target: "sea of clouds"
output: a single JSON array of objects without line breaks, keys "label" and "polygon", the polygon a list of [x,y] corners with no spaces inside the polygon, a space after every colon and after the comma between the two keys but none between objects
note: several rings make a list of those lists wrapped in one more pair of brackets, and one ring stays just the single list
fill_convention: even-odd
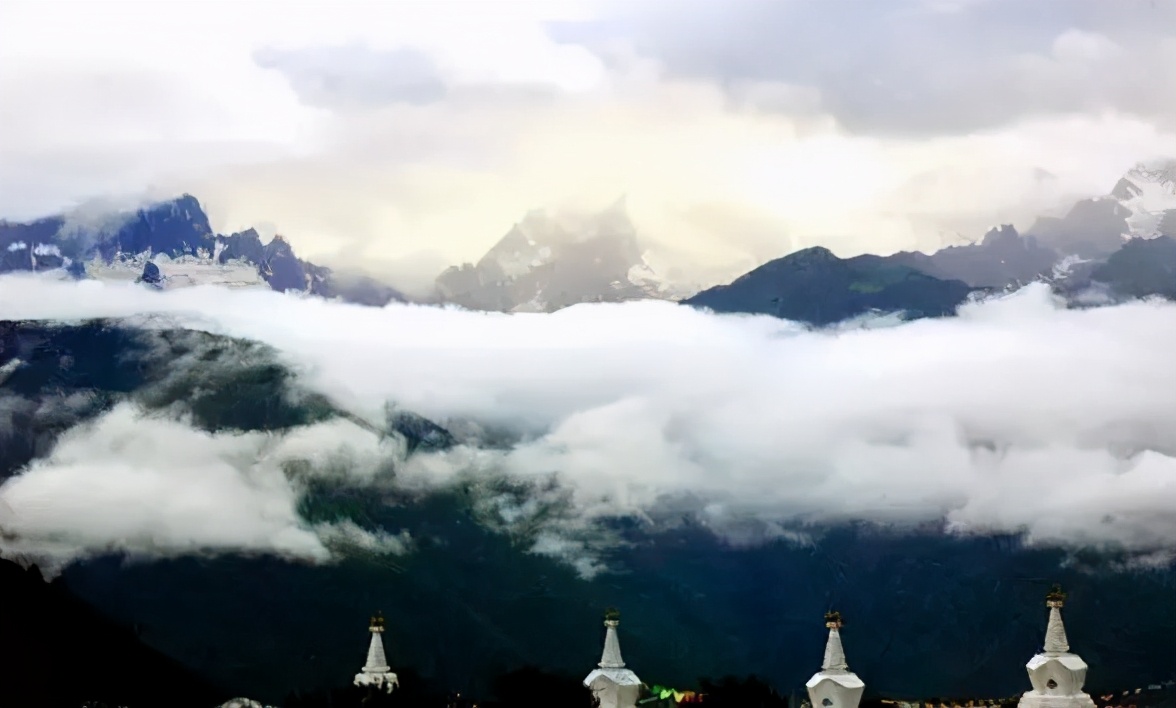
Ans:
[{"label": "sea of clouds", "polygon": [[[608,517],[635,516],[655,524],[660,509],[688,509],[721,534],[740,542],[750,519],[775,537],[799,539],[827,524],[864,520],[891,528],[943,522],[953,534],[1021,533],[1029,544],[1101,548],[1167,557],[1176,547],[1176,304],[1142,301],[1091,309],[1066,309],[1043,285],[962,307],[957,317],[878,327],[843,327],[820,331],[770,317],[717,315],[665,302],[578,305],[552,314],[495,314],[400,304],[377,309],[264,291],[201,287],[154,293],[138,286],[17,275],[0,277],[0,320],[122,318],[146,327],[176,326],[254,340],[273,347],[305,388],[322,393],[355,420],[338,419],[277,434],[205,432],[176,416],[149,415],[129,402],[66,434],[49,453],[0,486],[0,549],[68,559],[115,550],[144,554],[263,551],[325,563],[340,542],[397,554],[411,549],[411,529],[365,530],[352,524],[312,525],[296,513],[301,486],[283,472],[283,462],[307,458],[365,485],[386,460],[397,461],[396,485],[419,491],[465,480],[513,480],[567,504],[565,513],[534,540],[534,551],[568,559],[587,576],[600,569],[585,539]],[[376,433],[389,403],[439,422],[507,431],[513,445],[492,447],[464,444],[447,451],[405,455],[403,445]],[[542,504],[500,492],[484,498],[482,511],[506,524]]]}]

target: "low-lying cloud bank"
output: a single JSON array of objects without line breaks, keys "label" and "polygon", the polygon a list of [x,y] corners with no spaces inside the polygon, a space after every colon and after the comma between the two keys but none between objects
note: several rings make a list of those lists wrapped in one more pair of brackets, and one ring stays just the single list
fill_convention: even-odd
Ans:
[{"label": "low-lying cloud bank", "polygon": [[[1176,304],[1147,301],[1087,310],[1065,310],[1042,285],[963,308],[958,317],[883,328],[818,332],[767,317],[719,316],[661,302],[577,306],[548,315],[504,315],[405,305],[374,309],[264,292],[197,288],[158,293],[131,286],[14,276],[0,278],[0,319],[135,318],[145,326],[177,325],[262,341],[280,351],[306,385],[362,419],[379,420],[388,401],[434,420],[508,431],[517,442],[505,450],[464,444],[445,452],[417,454],[400,464],[396,484],[428,488],[459,479],[508,479],[530,484],[563,506],[550,534],[536,536],[533,551],[573,559],[586,575],[597,567],[585,554],[601,518],[691,510],[734,541],[744,537],[749,518],[770,536],[797,538],[810,526],[854,520],[900,525],[944,521],[956,533],[1021,532],[1030,543],[1166,553],[1176,549],[1176,373]],[[313,425],[274,439],[198,433],[177,422],[136,418],[129,409],[117,409],[91,429],[72,433],[52,454],[0,488],[5,529],[23,538],[66,539],[85,552],[114,547],[265,549],[311,559],[325,558],[324,537],[295,513],[296,490],[281,472],[279,461],[347,447],[357,481],[370,476],[376,460],[404,454],[357,427]],[[536,511],[525,500],[496,492],[481,511],[505,524]],[[200,451],[185,457],[167,453],[178,447]],[[201,434],[200,444],[171,440]]]},{"label": "low-lying cloud bank", "polygon": [[298,515],[297,504],[302,491],[284,472],[282,465],[298,459],[323,472],[342,462],[361,476],[379,444],[375,436],[341,420],[306,427],[281,436],[258,433],[207,433],[175,420],[146,414],[131,404],[120,404],[92,424],[79,425],[65,434],[49,456],[35,461],[0,487],[0,550],[7,555],[28,556],[53,567],[87,555],[122,552],[145,557],[214,552],[264,552],[312,562],[330,562],[333,549],[358,548],[381,553],[404,554],[410,540],[405,533],[371,532],[347,521],[311,525]]}]

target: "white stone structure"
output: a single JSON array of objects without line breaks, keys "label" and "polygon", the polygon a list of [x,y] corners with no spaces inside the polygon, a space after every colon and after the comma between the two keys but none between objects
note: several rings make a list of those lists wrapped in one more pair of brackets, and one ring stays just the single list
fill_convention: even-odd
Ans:
[{"label": "white stone structure", "polygon": [[386,659],[382,637],[384,630],[384,618],[379,613],[371,619],[369,627],[371,637],[366,662],[360,673],[355,676],[353,685],[373,687],[391,693],[398,685],[397,675],[391,671]]},{"label": "white stone structure", "polygon": [[1065,594],[1056,585],[1047,596],[1046,604],[1049,609],[1049,617],[1045,637],[1043,651],[1032,658],[1026,665],[1033,690],[1025,693],[1018,703],[1018,708],[1094,708],[1095,704],[1090,696],[1082,691],[1088,667],[1078,655],[1071,653],[1061,615]]},{"label": "white stone structure", "polygon": [[839,632],[842,622],[840,614],[836,612],[830,612],[825,617],[829,633],[821,671],[815,674],[805,685],[813,708],[856,708],[861,700],[865,684],[857,675],[849,672]]},{"label": "white stone structure", "polygon": [[605,622],[606,632],[602,657],[597,669],[591,672],[584,680],[584,685],[591,690],[598,702],[599,708],[634,708],[640,695],[641,682],[634,672],[626,668],[621,653],[617,631],[619,623],[619,613],[610,609],[606,614]]}]

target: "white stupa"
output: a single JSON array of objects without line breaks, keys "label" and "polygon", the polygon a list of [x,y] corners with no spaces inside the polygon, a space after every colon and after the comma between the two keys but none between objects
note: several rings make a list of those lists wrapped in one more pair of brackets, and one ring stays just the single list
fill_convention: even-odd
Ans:
[{"label": "white stupa", "polygon": [[1033,690],[1025,693],[1018,703],[1018,708],[1094,708],[1095,704],[1090,696],[1082,691],[1088,666],[1078,655],[1071,653],[1061,615],[1065,595],[1056,584],[1047,597],[1046,605],[1049,609],[1049,617],[1045,637],[1043,651],[1032,658],[1026,665]]},{"label": "white stupa", "polygon": [[619,623],[619,612],[610,609],[606,612],[604,624],[606,628],[606,632],[602,657],[597,669],[591,672],[584,680],[584,685],[590,689],[597,700],[599,708],[634,708],[640,694],[641,682],[634,672],[626,668],[621,653],[617,631]]},{"label": "white stupa", "polygon": [[865,684],[857,675],[849,672],[839,631],[843,623],[839,612],[831,612],[826,614],[825,618],[829,633],[821,671],[815,674],[805,685],[813,708],[856,708],[861,700]]},{"label": "white stupa", "polygon": [[391,693],[398,685],[397,675],[391,671],[387,663],[382,637],[384,630],[384,618],[378,612],[370,621],[369,629],[371,636],[366,662],[360,673],[355,676],[353,685],[373,687]]}]

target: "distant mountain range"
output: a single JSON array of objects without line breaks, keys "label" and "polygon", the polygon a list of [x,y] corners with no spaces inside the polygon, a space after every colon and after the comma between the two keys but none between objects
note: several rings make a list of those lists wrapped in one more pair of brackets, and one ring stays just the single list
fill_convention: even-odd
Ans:
[{"label": "distant mountain range", "polygon": [[287,240],[278,235],[265,244],[255,229],[227,235],[214,234],[199,202],[189,194],[133,211],[104,214],[97,218],[80,219],[75,215],[61,215],[26,223],[0,222],[0,273],[20,271],[57,272],[66,277],[137,281],[152,287],[165,288],[207,284],[241,287],[267,286],[279,292],[297,292],[376,305],[406,298],[393,288],[364,276],[345,276],[298,258]]},{"label": "distant mountain range", "polygon": [[[1040,217],[1024,235],[1008,224],[993,228],[974,244],[947,247],[931,253],[901,252],[883,256],[869,254],[843,259],[822,247],[808,248],[769,262],[729,283],[704,290],[671,281],[653,267],[622,200],[597,214],[573,219],[539,210],[528,214],[476,262],[450,267],[437,277],[434,292],[418,301],[501,312],[548,312],[579,303],[653,298],[675,300],[717,311],[768,314],[821,326],[872,312],[898,313],[907,318],[949,315],[972,295],[1004,290],[1043,280],[1077,304],[1151,295],[1174,298],[1176,262],[1176,161],[1134,167],[1105,196],[1079,201],[1062,217]],[[0,271],[54,271],[65,277],[134,280],[157,289],[216,283],[232,287],[263,287],[377,306],[409,299],[393,286],[368,276],[343,274],[298,258],[289,242],[279,235],[265,244],[255,229],[228,235],[214,234],[197,199],[185,196],[137,210],[84,219],[65,214],[28,223],[0,222]]]},{"label": "distant mountain range", "polygon": [[1024,236],[1009,224],[992,228],[978,243],[944,248],[933,253],[902,252],[886,256],[864,255],[842,260],[820,246],[803,250],[770,262],[725,285],[713,287],[686,299],[684,303],[717,311],[769,314],[820,326],[872,312],[900,313],[909,318],[949,315],[970,296],[1015,288],[1034,281],[1045,281],[1076,305],[1152,295],[1176,299],[1176,161],[1134,169],[1121,179],[1109,196],[1080,201],[1062,218],[1039,218]]}]

